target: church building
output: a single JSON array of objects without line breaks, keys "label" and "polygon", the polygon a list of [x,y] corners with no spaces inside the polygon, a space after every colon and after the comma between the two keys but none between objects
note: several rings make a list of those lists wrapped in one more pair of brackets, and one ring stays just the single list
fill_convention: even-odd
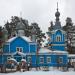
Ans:
[{"label": "church building", "polygon": [[63,30],[61,26],[61,24],[59,20],[60,12],[58,10],[58,3],[57,6],[57,12],[55,14],[56,19],[55,24],[54,26],[52,23],[52,27],[50,31],[48,32],[47,33],[49,37],[50,40],[48,42],[48,47],[43,47],[42,49],[42,47],[37,51],[38,48],[37,43],[36,41],[34,32],[36,31],[33,26],[33,29],[32,34],[33,32],[31,39],[30,38],[25,36],[24,31],[24,25],[21,20],[20,22],[19,22],[16,27],[16,36],[13,37],[7,40],[3,46],[3,53],[4,54],[0,55],[0,65],[7,66],[8,63],[9,65],[9,60],[11,60],[18,64],[19,63],[22,61],[26,62],[27,64],[30,63],[32,67],[41,67],[45,66],[50,67],[50,66],[55,67],[62,67],[67,66],[68,58],[68,54],[65,48],[66,46],[65,40],[65,36],[66,32],[64,31]]}]

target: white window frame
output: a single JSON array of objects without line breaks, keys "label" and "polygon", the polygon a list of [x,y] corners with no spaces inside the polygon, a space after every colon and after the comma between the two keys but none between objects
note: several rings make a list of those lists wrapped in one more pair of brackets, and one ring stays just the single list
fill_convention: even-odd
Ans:
[{"label": "white window frame", "polygon": [[[40,57],[40,63],[43,64],[44,62],[44,57]],[[43,59],[43,62],[41,62],[41,59]]]},{"label": "white window frame", "polygon": [[[23,52],[23,51],[23,47],[18,47],[16,47],[16,51],[18,52],[22,52]],[[19,50],[19,51],[17,51],[17,48],[19,48]],[[22,49],[22,51],[20,51],[20,49]]]},{"label": "white window frame", "polygon": [[59,42],[61,42],[61,35],[57,35],[56,37],[56,41]]},{"label": "white window frame", "polygon": [[[63,57],[59,57],[59,63],[63,63]],[[60,60],[61,58],[61,62]]]},{"label": "white window frame", "polygon": [[28,63],[31,63],[31,59],[32,60],[31,56],[28,56],[27,61],[28,59]]},{"label": "white window frame", "polygon": [[[51,57],[47,57],[47,63],[51,63]],[[49,59],[49,60],[48,59]],[[49,61],[50,60],[50,61]]]}]

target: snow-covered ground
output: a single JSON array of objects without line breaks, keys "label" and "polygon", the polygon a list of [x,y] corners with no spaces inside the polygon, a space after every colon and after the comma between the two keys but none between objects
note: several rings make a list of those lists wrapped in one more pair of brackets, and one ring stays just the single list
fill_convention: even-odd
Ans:
[{"label": "snow-covered ground", "polygon": [[0,73],[0,75],[75,75],[75,72],[73,71],[68,71],[70,72],[66,71],[68,72],[63,72],[59,71],[55,70],[57,71],[30,71],[20,72],[8,73]]}]

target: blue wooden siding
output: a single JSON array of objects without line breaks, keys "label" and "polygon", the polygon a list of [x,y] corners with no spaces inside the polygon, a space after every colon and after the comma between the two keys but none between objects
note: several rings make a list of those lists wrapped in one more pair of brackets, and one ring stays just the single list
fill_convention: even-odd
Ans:
[{"label": "blue wooden siding", "polygon": [[36,53],[36,52],[37,47],[36,44],[30,44],[30,53],[34,53],[32,52]]},{"label": "blue wooden siding", "polygon": [[3,52],[5,53],[9,53],[9,45],[4,45],[3,48]]},{"label": "blue wooden siding", "polygon": [[[58,50],[63,51],[65,50],[65,39],[64,35],[65,35],[61,30],[57,30],[57,31],[53,33],[50,35],[51,39],[48,43],[49,44],[51,44],[50,49],[54,50]],[[56,38],[58,36],[62,37],[61,38],[61,41],[57,41]]]},{"label": "blue wooden siding", "polygon": [[[37,54],[30,55],[26,55],[26,58],[24,55],[24,57],[18,54],[17,54],[13,56],[14,58],[14,60],[15,58],[17,62],[21,62],[22,57],[24,59],[26,59],[27,63],[29,63],[28,58],[29,57],[31,57],[31,66],[34,67],[39,66],[37,67],[44,66],[66,66],[67,62],[68,62],[68,58],[67,55],[63,55],[49,54],[43,54],[35,55]],[[8,56],[9,57],[11,56],[9,55],[3,55],[3,57],[0,55],[0,58],[1,58],[3,59],[0,59],[0,61],[0,65],[2,61],[4,65],[5,64],[6,64]],[[58,58],[59,58],[62,57],[63,61],[62,63],[58,63]],[[42,63],[40,63],[40,57],[43,57],[44,58],[44,62]],[[51,62],[49,63],[47,63],[47,57],[50,57],[51,58]]]},{"label": "blue wooden siding", "polygon": [[10,43],[10,47],[11,53],[17,52],[16,51],[16,47],[22,47],[23,49],[23,53],[29,53],[29,46],[28,42],[19,37],[17,38],[12,42]]},{"label": "blue wooden siding", "polygon": [[[10,55],[2,55],[2,64],[6,65],[7,61],[7,58],[12,56]],[[1,62],[0,61],[0,63],[1,63]]]},{"label": "blue wooden siding", "polygon": [[22,56],[15,56],[14,59],[16,59],[17,62],[21,62]]},{"label": "blue wooden siding", "polygon": [[50,47],[54,50],[59,50],[64,51],[65,50],[65,46],[52,46]]},{"label": "blue wooden siding", "polygon": [[[35,56],[37,55],[31,55],[31,64],[33,67],[38,66],[66,66],[67,62],[67,58],[68,60],[67,55],[54,55],[56,54],[52,55],[48,55],[50,54],[46,55],[48,54],[44,55],[46,54],[42,55],[41,54],[39,55]],[[60,58],[60,56],[63,60],[63,62],[62,63],[58,63],[58,58]],[[44,58],[44,62],[42,63],[40,63],[40,57],[43,57]],[[47,61],[47,57],[50,57],[51,58],[51,62],[49,64]],[[30,56],[29,54],[26,58],[27,61],[29,55],[30,58]]]}]

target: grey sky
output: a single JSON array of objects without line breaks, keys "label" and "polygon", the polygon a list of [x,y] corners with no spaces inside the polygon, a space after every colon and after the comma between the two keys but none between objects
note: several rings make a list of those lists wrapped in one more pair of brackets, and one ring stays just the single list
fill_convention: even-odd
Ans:
[{"label": "grey sky", "polygon": [[57,9],[56,5],[58,1],[59,5],[59,9],[61,16],[60,15],[61,24],[63,25],[65,24],[65,20],[67,16],[72,18],[73,19],[73,23],[75,23],[75,15],[74,17],[75,11],[75,0],[0,0],[0,25],[2,25],[3,27],[5,21],[6,23],[7,19],[9,21],[11,18],[11,16],[16,16],[14,15],[19,16],[20,16],[20,12],[22,12],[22,15],[21,15],[23,18],[28,20],[29,22],[29,24],[33,22],[37,22],[43,31],[44,32],[46,32],[49,26],[49,23],[51,20],[55,22],[55,17],[56,7]]}]

